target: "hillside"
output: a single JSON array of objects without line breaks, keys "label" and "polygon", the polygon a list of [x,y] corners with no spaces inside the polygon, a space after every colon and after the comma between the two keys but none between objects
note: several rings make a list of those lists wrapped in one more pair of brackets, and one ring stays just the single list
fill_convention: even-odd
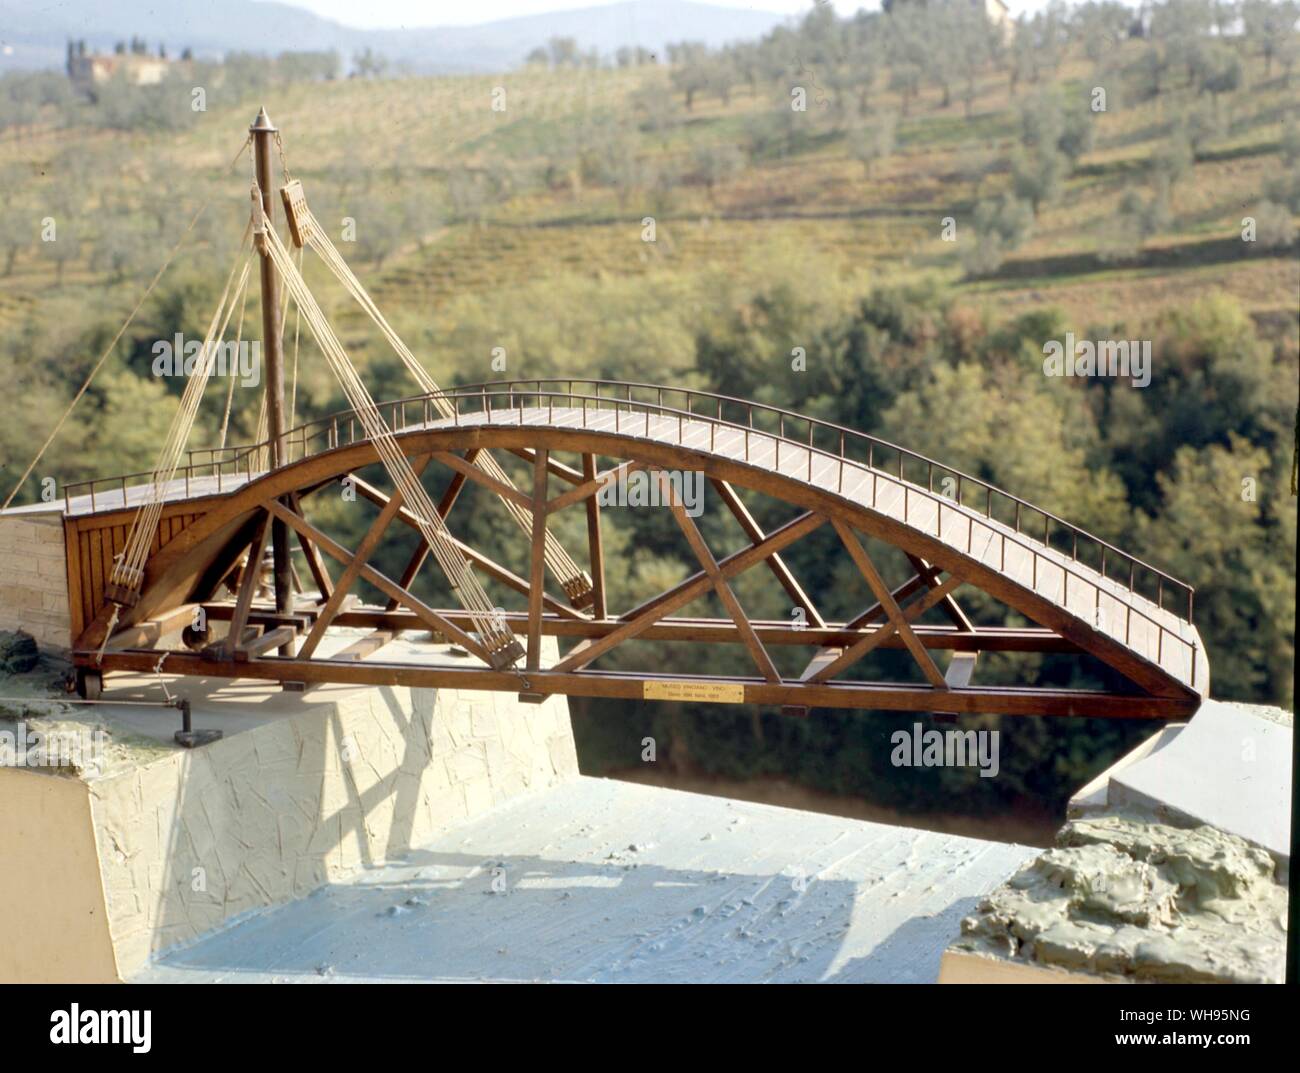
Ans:
[{"label": "hillside", "polygon": [[522,62],[529,52],[556,37],[572,38],[581,51],[612,55],[620,48],[638,46],[661,54],[668,43],[687,39],[716,47],[735,41],[757,38],[783,20],[781,15],[680,0],[626,0],[610,4],[575,5],[573,10],[504,19],[468,26],[439,26],[436,11],[429,12],[430,25],[368,30],[322,18],[301,7],[276,0],[174,0],[161,6],[153,0],[74,0],[40,7],[4,0],[0,4],[0,44],[12,47],[12,53],[0,54],[0,70],[61,67],[67,39],[84,40],[89,47],[109,52],[117,41],[140,33],[154,49],[162,43],[173,56],[188,48],[200,57],[218,59],[230,51],[275,54],[289,47],[298,51],[335,51],[346,59],[366,49],[411,71],[433,73],[506,70]]}]

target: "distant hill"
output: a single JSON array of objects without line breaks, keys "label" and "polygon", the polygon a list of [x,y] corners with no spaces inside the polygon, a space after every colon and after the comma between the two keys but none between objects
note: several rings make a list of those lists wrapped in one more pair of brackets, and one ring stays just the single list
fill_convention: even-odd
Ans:
[{"label": "distant hill", "polygon": [[527,53],[553,36],[573,37],[584,51],[594,48],[606,56],[622,46],[639,46],[658,52],[670,41],[702,41],[712,46],[759,37],[785,18],[777,14],[675,0],[637,0],[507,19],[471,26],[362,30],[344,26],[289,4],[246,0],[73,0],[35,7],[29,0],[0,0],[0,71],[61,66],[68,38],[84,39],[91,49],[110,50],[116,41],[142,34],[152,49],[162,42],[174,56],[187,46],[203,57],[216,58],[228,51],[337,50],[346,61],[365,47],[420,72],[438,73],[505,70],[520,63]]}]

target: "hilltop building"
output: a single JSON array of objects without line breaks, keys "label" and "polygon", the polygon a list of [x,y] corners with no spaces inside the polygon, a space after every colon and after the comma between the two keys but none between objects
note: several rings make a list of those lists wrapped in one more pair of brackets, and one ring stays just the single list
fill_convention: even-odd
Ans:
[{"label": "hilltop building", "polygon": [[129,43],[120,41],[111,55],[87,51],[85,41],[68,42],[66,68],[68,76],[74,84],[83,89],[108,82],[120,73],[132,85],[155,85],[161,83],[176,62],[168,57],[164,47],[160,45],[156,55],[149,53],[142,39],[135,38]]}]

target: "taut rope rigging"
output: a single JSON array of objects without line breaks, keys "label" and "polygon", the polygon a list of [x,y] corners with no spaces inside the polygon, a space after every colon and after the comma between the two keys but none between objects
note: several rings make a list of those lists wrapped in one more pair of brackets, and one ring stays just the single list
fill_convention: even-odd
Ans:
[{"label": "taut rope rigging", "polygon": [[[454,419],[454,409],[442,394],[441,389],[395,331],[329,238],[307,205],[299,183],[295,182],[284,188],[284,200],[295,238],[312,247],[376,325],[443,418]],[[571,603],[580,607],[590,603],[592,588],[590,577],[578,566],[552,532],[545,531],[545,560]],[[516,486],[491,453],[481,452],[474,462],[483,472],[512,489]],[[501,502],[523,532],[531,537],[532,511],[512,500],[501,496]]]},{"label": "taut rope rigging", "polygon": [[351,404],[430,549],[448,579],[454,594],[469,614],[494,666],[501,668],[514,663],[525,653],[506,625],[499,620],[488,597],[382,417],[369,392],[276,231],[266,223],[259,191],[253,190],[254,232],[270,257]]},{"label": "taut rope rigging", "polygon": [[193,425],[207,383],[218,356],[220,343],[235,307],[235,301],[246,285],[251,266],[250,225],[246,229],[222,294],[203,341],[202,358],[194,374],[187,378],[180,406],[174,418],[147,487],[144,503],[133,519],[123,551],[115,558],[114,567],[106,594],[119,606],[135,603],[142,583],[144,567],[161,514],[167,486],[173,478]]}]

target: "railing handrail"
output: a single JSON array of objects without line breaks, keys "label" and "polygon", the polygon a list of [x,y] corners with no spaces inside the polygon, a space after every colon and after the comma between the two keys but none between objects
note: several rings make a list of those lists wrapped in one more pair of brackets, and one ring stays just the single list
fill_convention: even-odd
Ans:
[{"label": "railing handrail", "polygon": [[[1026,508],[1045,519],[1045,534],[1052,524],[1075,538],[1075,552],[1069,557],[1077,564],[1077,542],[1080,538],[1103,550],[1101,577],[1141,597],[1134,587],[1134,572],[1140,567],[1159,581],[1161,594],[1166,582],[1187,594],[1187,614],[1184,620],[1192,623],[1193,586],[1046,510],[973,475],[879,437],[780,407],[694,388],[579,377],[558,377],[487,381],[401,397],[376,404],[378,409],[404,413],[407,405],[418,403],[424,405],[436,398],[455,400],[466,398],[485,399],[508,395],[513,409],[516,397],[562,397],[575,401],[618,404],[710,423],[740,430],[753,429],[753,411],[776,416],[783,426],[779,432],[755,431],[832,459],[840,459],[900,482],[938,502],[967,509],[1006,530],[1011,528],[991,513],[991,495],[1018,507],[1016,536],[1022,535],[1018,526],[1019,508]],[[182,469],[186,478],[201,471],[209,473],[234,464],[236,471],[251,471],[251,458],[270,447],[270,438],[256,443],[187,450],[190,463]],[[308,439],[338,428],[340,419],[356,423],[356,410],[345,408],[296,426],[282,434],[282,444],[301,443],[306,458]],[[928,466],[932,482],[934,467],[958,479],[958,499],[946,497],[901,476],[903,459]],[[708,399],[718,404],[719,416],[723,404],[745,407],[749,416],[749,426],[691,410],[691,398]],[[69,509],[74,489],[90,489],[92,500],[95,488],[102,484],[122,485],[134,478],[152,479],[152,473],[138,473],[74,482],[65,487],[65,510]],[[687,398],[687,410],[632,398],[633,390],[682,395]],[[1104,573],[1106,551],[1131,564],[1128,586]],[[835,433],[840,437],[840,454],[833,454],[812,444],[813,426]],[[870,457],[876,446],[899,455],[899,477],[877,467]],[[963,482],[987,493],[985,512],[959,499]],[[808,442],[791,439],[782,431],[785,418],[809,424]],[[869,461],[849,460],[843,446],[848,438],[868,444]],[[578,395],[572,390],[575,385],[594,386],[596,395]],[[627,397],[600,394],[603,387],[626,391]],[[1015,542],[1038,556],[1037,540],[1032,545],[1016,538]],[[327,435],[325,450],[338,446],[338,435]],[[1064,557],[1066,553],[1055,548],[1045,539],[1040,545]],[[567,390],[543,389],[543,385],[563,385]],[[194,462],[195,456],[210,455],[207,462]],[[1090,584],[1096,583],[1071,571],[1073,575]],[[1161,611],[1169,610],[1157,601]]]}]

